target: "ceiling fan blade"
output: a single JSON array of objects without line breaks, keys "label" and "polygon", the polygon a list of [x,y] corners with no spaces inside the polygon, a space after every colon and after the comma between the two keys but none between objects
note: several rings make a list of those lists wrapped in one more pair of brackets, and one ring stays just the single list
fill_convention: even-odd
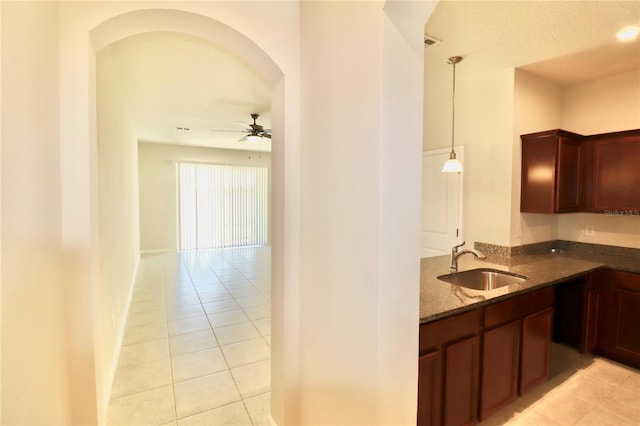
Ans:
[{"label": "ceiling fan blade", "polygon": [[267,133],[262,133],[261,136],[265,138],[271,139],[271,135]]},{"label": "ceiling fan blade", "polygon": [[226,130],[212,129],[209,131],[216,132],[225,132],[238,133],[242,133],[245,131],[239,130]]},{"label": "ceiling fan blade", "polygon": [[239,139],[237,140],[241,142],[243,141],[246,141],[248,136],[245,136]]}]

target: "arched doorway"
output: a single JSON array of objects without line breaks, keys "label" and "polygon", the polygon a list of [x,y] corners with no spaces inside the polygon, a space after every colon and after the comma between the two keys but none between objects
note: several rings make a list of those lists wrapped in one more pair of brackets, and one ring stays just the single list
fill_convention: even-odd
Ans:
[{"label": "arched doorway", "polygon": [[[210,17],[180,10],[148,9],[123,13],[106,20],[89,31],[91,48],[90,63],[95,64],[96,52],[118,41],[137,34],[158,31],[168,31],[197,37],[217,43],[240,57],[254,68],[271,86],[273,103],[271,108],[273,136],[272,165],[272,250],[274,286],[280,286],[283,267],[282,227],[283,223],[281,218],[283,210],[284,136],[283,126],[284,112],[284,76],[280,69],[263,49],[238,31]],[[126,300],[132,286],[123,285],[119,294],[114,294],[113,289],[107,288],[107,284],[96,279],[93,284],[93,338],[94,342],[98,419],[104,419],[118,351],[123,336],[110,336],[106,322],[111,321],[110,329],[119,328],[113,324],[119,321],[113,315],[123,314],[124,306],[120,306],[121,300]],[[95,191],[97,185],[96,178],[98,128],[93,122],[90,131],[91,157],[89,174],[94,178],[91,189]],[[100,233],[92,226],[92,238],[93,277],[99,275],[100,259],[99,247]],[[91,197],[90,214],[92,223],[97,223],[99,215],[99,204],[95,193]],[[96,111],[96,92],[90,88],[90,109]],[[89,86],[95,88],[96,84],[95,68],[93,64],[89,77]],[[275,310],[282,309],[282,301],[277,298],[278,292],[274,292],[273,304]],[[283,335],[275,320],[273,335]],[[119,263],[131,263],[131,259],[118,259]]]}]

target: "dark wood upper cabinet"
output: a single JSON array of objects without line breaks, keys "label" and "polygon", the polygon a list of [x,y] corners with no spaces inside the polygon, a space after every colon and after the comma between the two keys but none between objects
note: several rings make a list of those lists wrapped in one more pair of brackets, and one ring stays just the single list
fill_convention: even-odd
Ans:
[{"label": "dark wood upper cabinet", "polygon": [[637,215],[640,210],[640,169],[637,165],[640,160],[640,129],[587,136],[561,130],[554,130],[522,135],[521,212],[537,213],[596,212],[610,211],[614,214],[622,214]]},{"label": "dark wood upper cabinet", "polygon": [[637,165],[640,161],[640,130],[629,131],[590,136],[589,138],[593,145],[593,202],[592,211],[601,212],[607,210],[614,210],[633,212],[640,209],[640,169]]},{"label": "dark wood upper cabinet", "polygon": [[521,212],[544,213],[574,212],[579,211],[579,187],[580,143],[583,137],[577,134],[561,130],[541,132],[521,136],[522,146]]}]

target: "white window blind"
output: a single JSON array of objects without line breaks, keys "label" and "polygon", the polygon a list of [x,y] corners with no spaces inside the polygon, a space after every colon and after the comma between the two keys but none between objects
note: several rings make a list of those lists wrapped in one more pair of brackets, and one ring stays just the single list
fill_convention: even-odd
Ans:
[{"label": "white window blind", "polygon": [[267,168],[207,164],[179,163],[179,215],[180,249],[184,250],[257,245],[267,244],[268,222],[268,177]]}]

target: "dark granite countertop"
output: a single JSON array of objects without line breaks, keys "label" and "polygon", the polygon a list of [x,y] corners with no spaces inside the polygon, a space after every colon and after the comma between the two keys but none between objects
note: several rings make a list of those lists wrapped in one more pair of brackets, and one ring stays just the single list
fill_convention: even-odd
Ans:
[{"label": "dark granite countertop", "polygon": [[556,284],[560,282],[584,275],[604,267],[630,272],[640,273],[640,260],[636,258],[599,253],[588,253],[562,250],[554,253],[514,256],[507,259],[479,260],[470,255],[464,255],[459,260],[459,271],[481,268],[492,268],[528,276],[528,281],[486,291],[473,290],[450,284],[438,279],[437,276],[449,273],[449,256],[441,256],[421,259],[420,322],[421,324],[513,296],[513,295]]}]

